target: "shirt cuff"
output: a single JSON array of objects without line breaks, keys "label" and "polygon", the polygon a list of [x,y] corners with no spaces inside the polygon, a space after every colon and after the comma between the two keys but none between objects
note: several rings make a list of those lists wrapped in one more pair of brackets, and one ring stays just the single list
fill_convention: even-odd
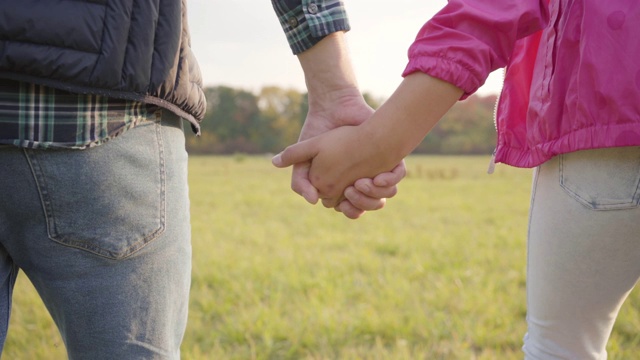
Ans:
[{"label": "shirt cuff", "polygon": [[309,49],[329,34],[340,31],[349,31],[350,27],[346,11],[342,0],[272,0],[272,4],[281,24],[293,53],[297,55]]}]

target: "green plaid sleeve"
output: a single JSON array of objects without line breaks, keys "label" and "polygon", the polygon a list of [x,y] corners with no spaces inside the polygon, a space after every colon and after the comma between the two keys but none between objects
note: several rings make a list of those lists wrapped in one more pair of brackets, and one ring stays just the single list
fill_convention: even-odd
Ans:
[{"label": "green plaid sleeve", "polygon": [[340,31],[349,31],[350,27],[347,15],[342,0],[272,0],[272,4],[277,14],[293,53],[297,55],[309,49],[329,34]]}]

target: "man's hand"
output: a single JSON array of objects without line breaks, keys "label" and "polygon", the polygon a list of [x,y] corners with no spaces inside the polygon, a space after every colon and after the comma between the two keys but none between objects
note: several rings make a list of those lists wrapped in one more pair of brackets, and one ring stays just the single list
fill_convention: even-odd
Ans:
[{"label": "man's hand", "polygon": [[[347,125],[357,125],[363,122],[373,114],[373,110],[368,106],[357,88],[353,87],[337,90],[331,93],[323,93],[321,99],[315,99],[312,93],[309,94],[309,111],[300,134],[299,141],[307,140],[324,133],[335,128]],[[313,204],[317,203],[319,198],[316,189],[309,180],[309,169],[311,165],[310,161],[301,163],[295,164],[293,168],[291,186],[294,191],[302,196],[309,202]]]},{"label": "man's hand", "polygon": [[[339,32],[328,36],[312,48],[298,56],[305,74],[305,78],[309,92],[309,111],[298,141],[303,141],[344,125],[359,125],[373,115],[373,110],[366,103],[358,88],[346,47],[343,33]],[[374,179],[362,179],[362,186],[350,188],[343,202],[335,209],[343,212],[347,217],[355,219],[368,210],[377,210],[384,206],[385,198],[394,196],[397,192],[396,186],[406,173],[403,162],[395,172],[382,176],[386,181],[374,181]],[[309,172],[311,161],[294,164],[291,188],[313,205],[319,201],[318,192],[309,179]]]},{"label": "man's hand", "polygon": [[[351,93],[345,91],[329,101],[333,105],[319,109],[311,108],[301,132],[299,141],[304,141],[338,127],[350,125],[357,125],[365,121],[373,114],[373,110],[367,105],[359,91],[355,90]],[[395,196],[397,192],[397,185],[406,175],[405,163],[401,162],[393,171],[381,174],[374,179],[368,178],[360,179],[344,193],[344,200],[335,208],[349,218],[356,219],[366,212],[380,209],[384,207],[387,198]],[[291,187],[294,191],[302,196],[309,202],[315,204],[319,199],[317,190],[309,180],[310,160],[293,166]]]}]

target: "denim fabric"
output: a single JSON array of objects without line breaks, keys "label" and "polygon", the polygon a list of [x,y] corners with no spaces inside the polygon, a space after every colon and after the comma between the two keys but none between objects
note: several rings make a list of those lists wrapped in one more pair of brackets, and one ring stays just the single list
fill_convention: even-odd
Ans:
[{"label": "denim fabric", "polygon": [[159,114],[157,121],[148,121],[100,146],[86,150],[39,150],[8,147],[0,148],[0,268],[0,337],[3,344],[10,306],[11,292],[18,268],[24,271],[34,285],[61,332],[70,359],[180,359],[179,349],[186,325],[191,266],[191,255],[187,174],[187,157],[181,119],[165,110]]},{"label": "denim fabric", "polygon": [[528,246],[527,293],[528,311],[528,331],[523,349],[527,359],[558,359],[603,360],[607,358],[606,345],[621,306],[640,277],[640,212],[638,194],[640,183],[640,147],[624,147],[583,151],[561,155],[540,166],[535,173],[532,197]]}]

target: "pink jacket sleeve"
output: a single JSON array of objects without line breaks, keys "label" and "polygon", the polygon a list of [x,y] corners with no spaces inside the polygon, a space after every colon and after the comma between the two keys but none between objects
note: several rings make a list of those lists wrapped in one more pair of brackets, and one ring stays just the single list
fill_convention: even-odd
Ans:
[{"label": "pink jacket sleeve", "polygon": [[490,73],[507,65],[517,40],[532,34],[545,27],[548,22],[548,11],[547,0],[450,0],[447,5],[423,26],[409,50],[409,62],[402,76],[419,71],[456,85],[464,91],[464,97],[473,93],[483,84]]}]

